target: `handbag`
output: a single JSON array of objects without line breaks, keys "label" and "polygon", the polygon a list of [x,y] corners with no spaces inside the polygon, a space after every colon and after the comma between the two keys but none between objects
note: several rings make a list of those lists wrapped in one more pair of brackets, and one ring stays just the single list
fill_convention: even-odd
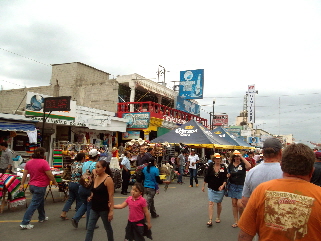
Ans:
[{"label": "handbag", "polygon": [[85,173],[83,174],[82,175],[79,181],[80,185],[81,185],[87,189],[91,189],[93,185],[94,181],[94,177],[93,173],[90,172],[90,164],[89,166]]}]

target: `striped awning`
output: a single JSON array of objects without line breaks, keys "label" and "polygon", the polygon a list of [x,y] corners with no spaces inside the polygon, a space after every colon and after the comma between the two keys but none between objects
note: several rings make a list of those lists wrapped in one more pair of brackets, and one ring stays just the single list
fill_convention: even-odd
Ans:
[{"label": "striped awning", "polygon": [[28,123],[24,123],[10,122],[0,121],[0,130],[3,131],[24,131],[22,132],[30,131],[34,131],[35,129],[35,125],[33,124]]}]

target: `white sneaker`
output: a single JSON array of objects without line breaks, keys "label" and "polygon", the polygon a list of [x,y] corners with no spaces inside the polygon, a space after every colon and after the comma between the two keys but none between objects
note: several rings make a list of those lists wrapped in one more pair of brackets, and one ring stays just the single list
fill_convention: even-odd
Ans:
[{"label": "white sneaker", "polygon": [[37,222],[42,223],[45,221],[48,221],[50,219],[47,217],[46,216],[44,220],[40,220]]},{"label": "white sneaker", "polygon": [[31,229],[35,226],[34,225],[28,224],[26,225],[20,225],[21,229]]}]

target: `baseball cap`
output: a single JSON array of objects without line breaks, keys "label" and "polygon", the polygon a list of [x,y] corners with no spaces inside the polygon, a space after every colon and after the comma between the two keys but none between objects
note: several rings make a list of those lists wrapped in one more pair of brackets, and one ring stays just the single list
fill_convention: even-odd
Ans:
[{"label": "baseball cap", "polygon": [[195,149],[191,149],[191,152],[195,152]]},{"label": "baseball cap", "polygon": [[214,158],[221,158],[221,155],[219,153],[215,153],[214,156]]},{"label": "baseball cap", "polygon": [[89,151],[89,155],[93,157],[94,157],[100,154],[97,149],[93,149]]},{"label": "baseball cap", "polygon": [[315,152],[315,155],[316,159],[321,159],[321,152],[320,151],[316,151],[318,152]]},{"label": "baseball cap", "polygon": [[282,145],[280,141],[278,139],[274,138],[269,138],[265,140],[263,145],[263,149],[268,148],[273,148],[275,152],[276,151],[277,152],[282,149]]}]

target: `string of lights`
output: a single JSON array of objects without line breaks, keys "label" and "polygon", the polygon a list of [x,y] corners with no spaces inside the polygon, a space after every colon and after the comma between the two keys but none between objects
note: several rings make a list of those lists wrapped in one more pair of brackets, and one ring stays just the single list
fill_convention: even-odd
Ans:
[{"label": "string of lights", "polygon": [[51,68],[51,65],[43,63],[34,59],[30,58],[14,52],[4,49],[0,47],[0,49],[9,53],[16,55],[20,57],[23,57],[24,58],[35,62],[46,66],[50,66]]}]

